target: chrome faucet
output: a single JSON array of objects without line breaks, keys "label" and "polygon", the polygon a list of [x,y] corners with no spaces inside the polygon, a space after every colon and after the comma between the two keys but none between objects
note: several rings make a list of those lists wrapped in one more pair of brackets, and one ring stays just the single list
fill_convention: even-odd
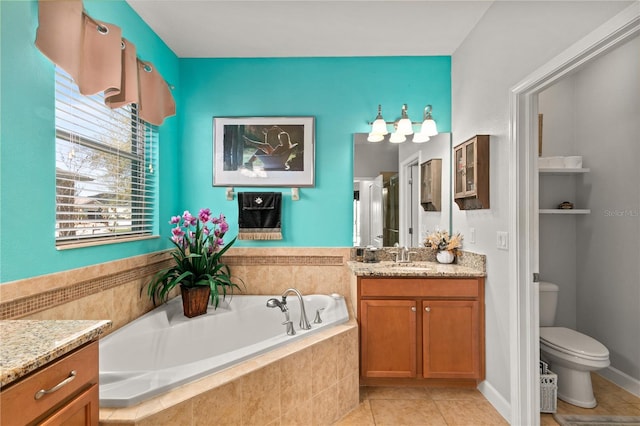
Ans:
[{"label": "chrome faucet", "polygon": [[281,324],[286,326],[286,331],[287,335],[295,335],[296,333],[293,326],[293,322],[290,319],[289,311],[285,301],[284,303],[274,298],[272,298],[267,301],[266,306],[272,308],[279,307],[285,315],[285,321]]},{"label": "chrome faucet", "polygon": [[396,255],[395,263],[409,263],[410,261],[410,256],[411,254],[415,254],[417,252],[411,251],[410,252],[407,246],[399,247],[398,243],[395,243],[394,247],[398,249],[393,252],[392,253]]},{"label": "chrome faucet", "polygon": [[301,329],[308,330],[312,328],[307,317],[304,303],[303,298],[301,294],[297,289],[293,288],[289,288],[283,292],[281,304],[286,305],[286,298],[288,294],[292,292],[296,294],[300,303],[300,309],[301,309],[299,325]]}]

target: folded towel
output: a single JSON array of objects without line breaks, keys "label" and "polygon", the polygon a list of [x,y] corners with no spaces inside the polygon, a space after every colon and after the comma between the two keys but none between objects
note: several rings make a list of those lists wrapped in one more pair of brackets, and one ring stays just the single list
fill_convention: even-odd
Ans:
[{"label": "folded towel", "polygon": [[238,192],[239,222],[239,230],[238,239],[245,240],[278,240],[282,239],[281,225],[281,206],[282,194],[279,192]]}]

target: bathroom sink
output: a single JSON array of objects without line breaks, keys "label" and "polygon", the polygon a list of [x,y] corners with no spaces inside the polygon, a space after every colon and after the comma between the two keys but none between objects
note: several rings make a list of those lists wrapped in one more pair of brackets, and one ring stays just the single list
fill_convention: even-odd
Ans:
[{"label": "bathroom sink", "polygon": [[393,270],[399,272],[428,272],[436,270],[433,265],[422,263],[394,263],[390,265]]}]

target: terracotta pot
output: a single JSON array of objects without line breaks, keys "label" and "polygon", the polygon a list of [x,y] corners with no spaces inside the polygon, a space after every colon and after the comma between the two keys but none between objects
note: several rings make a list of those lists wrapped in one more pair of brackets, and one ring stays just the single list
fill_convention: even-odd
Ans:
[{"label": "terracotta pot", "polygon": [[207,311],[210,293],[211,290],[209,286],[204,286],[186,287],[181,285],[181,291],[184,315],[190,318],[205,314]]}]

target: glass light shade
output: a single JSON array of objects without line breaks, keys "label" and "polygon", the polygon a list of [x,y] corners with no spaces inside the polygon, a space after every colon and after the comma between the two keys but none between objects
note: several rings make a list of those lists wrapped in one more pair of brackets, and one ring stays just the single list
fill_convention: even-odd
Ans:
[{"label": "glass light shade", "polygon": [[430,138],[427,134],[420,132],[414,134],[413,139],[412,141],[415,143],[422,143],[427,142],[431,139]]},{"label": "glass light shade", "polygon": [[383,136],[387,134],[388,134],[387,126],[385,121],[381,118],[377,118],[372,124],[371,133],[375,133]]},{"label": "glass light shade", "polygon": [[378,133],[374,133],[372,132],[368,134],[367,142],[380,142],[384,140],[384,135]]},{"label": "glass light shade", "polygon": [[405,135],[409,135],[413,134],[413,130],[411,120],[407,118],[403,118],[398,121],[397,126],[397,132],[402,134]]},{"label": "glass light shade", "polygon": [[406,140],[406,136],[402,134],[398,131],[392,133],[389,140],[390,143],[401,143],[405,141]]},{"label": "glass light shade", "polygon": [[423,133],[429,136],[434,136],[438,134],[438,132],[436,124],[434,120],[429,118],[424,120],[422,124],[420,133]]}]

